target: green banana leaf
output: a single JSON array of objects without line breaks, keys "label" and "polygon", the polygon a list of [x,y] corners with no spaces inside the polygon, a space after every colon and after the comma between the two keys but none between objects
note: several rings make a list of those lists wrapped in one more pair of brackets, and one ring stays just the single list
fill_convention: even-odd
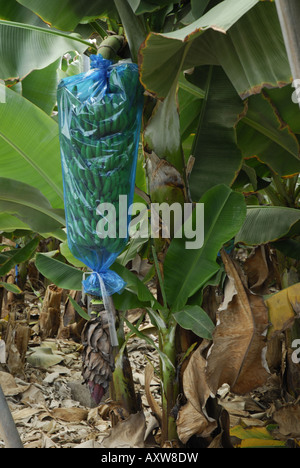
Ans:
[{"label": "green banana leaf", "polygon": [[16,285],[14,284],[2,282],[0,282],[0,288],[2,287],[8,291],[13,293],[14,294],[22,294],[23,291]]},{"label": "green banana leaf", "polygon": [[237,176],[242,164],[242,155],[240,149],[237,147],[235,126],[239,120],[244,108],[243,102],[232,85],[222,68],[218,66],[209,66],[207,67],[199,67],[192,76],[193,83],[198,83],[201,89],[205,89],[205,97],[202,105],[192,153],[195,158],[195,162],[193,168],[190,179],[190,189],[193,200],[199,200],[202,195],[215,185],[224,184],[231,186]]},{"label": "green banana leaf", "polygon": [[0,20],[0,79],[5,80],[11,78],[17,78],[22,79],[29,74],[32,70],[45,68],[56,60],[60,58],[67,52],[75,50],[79,53],[83,53],[91,44],[75,34],[68,34],[48,28],[40,27],[33,25]]},{"label": "green banana leaf", "polygon": [[91,0],[88,2],[84,2],[81,0],[53,0],[49,1],[31,0],[17,0],[20,4],[31,10],[43,19],[47,23],[56,28],[67,31],[73,31],[79,23],[86,23],[96,18],[104,16],[109,17],[116,16],[116,12],[113,1],[101,0]]},{"label": "green banana leaf", "polygon": [[[64,210],[57,209],[53,209],[49,202],[42,194],[39,190],[27,184],[11,179],[0,177],[0,210],[1,216],[6,213],[14,216],[23,223],[30,227],[33,231],[41,234],[50,232],[61,229],[65,226]],[[19,226],[17,221],[17,227],[23,229],[23,227]]]},{"label": "green banana leaf", "polygon": [[40,109],[18,94],[0,84],[0,94],[3,98],[0,108],[0,143],[1,165],[1,176],[31,185],[40,191],[49,201],[53,208],[63,208],[63,187],[60,154],[58,127],[57,123]]},{"label": "green banana leaf", "polygon": [[67,240],[60,244],[60,252],[67,261],[70,264],[75,267],[81,268],[85,268],[85,265],[79,260],[75,258],[69,248]]},{"label": "green banana leaf", "polygon": [[196,132],[198,125],[199,121],[199,117],[201,110],[203,102],[203,98],[205,97],[205,92],[201,89],[188,81],[185,74],[181,73],[179,80],[178,99],[179,109],[180,125],[181,141],[184,142],[189,138],[191,134]]},{"label": "green banana leaf", "polygon": [[163,34],[151,33],[141,49],[140,56],[141,79],[147,89],[160,98],[165,98],[173,84],[178,78],[178,69],[186,70],[195,66],[206,65],[221,65],[240,96],[244,98],[252,94],[259,93],[262,87],[278,87],[291,81],[291,72],[283,40],[275,3],[263,2],[256,0],[224,0],[193,23],[179,30]]},{"label": "green banana leaf", "polygon": [[159,158],[167,160],[169,162],[182,174],[184,165],[183,154],[180,133],[180,121],[177,102],[177,87],[173,87],[170,91],[166,99],[162,102],[158,101],[155,109],[144,131],[144,143],[151,154],[152,150]]},{"label": "green banana leaf", "polygon": [[[115,262],[111,269],[120,275],[126,283],[126,289],[120,294],[116,294],[113,296],[116,309],[124,310],[141,307],[161,307],[156,300],[147,287],[141,282],[137,276],[121,265]],[[58,260],[50,257],[45,254],[39,253],[36,256],[36,266],[40,273],[59,287],[72,290],[82,290],[83,271],[81,269],[73,267]]]},{"label": "green banana leaf", "polygon": [[115,271],[126,283],[126,289],[131,292],[135,294],[141,303],[147,304],[152,307],[159,309],[162,307],[157,301],[146,285],[133,273],[125,267],[116,261],[111,267],[111,270]]},{"label": "green banana leaf", "polygon": [[42,27],[48,27],[38,16],[28,9],[18,3],[17,0],[0,0],[0,19],[22,23],[30,24]]},{"label": "green banana leaf", "polygon": [[173,1],[175,0],[127,0],[135,14],[138,15],[146,13],[151,13],[161,9],[165,7],[166,6],[170,6],[172,7],[175,2]]},{"label": "green banana leaf", "polygon": [[24,262],[30,259],[35,253],[39,243],[39,239],[35,238],[22,248],[20,249],[16,249],[11,252],[3,253],[0,256],[0,277],[6,275],[16,265]]},{"label": "green banana leaf", "polygon": [[138,59],[138,52],[141,45],[146,38],[147,33],[145,25],[135,14],[132,9],[130,5],[128,0],[113,0],[124,28],[130,51],[132,60],[137,63]]},{"label": "green banana leaf", "polygon": [[211,0],[191,0],[191,5],[192,13],[195,19],[199,18],[202,16],[210,1]]},{"label": "green banana leaf", "polygon": [[292,259],[300,260],[300,245],[299,236],[298,239],[299,240],[286,238],[272,243],[272,247],[278,250],[282,253],[283,253],[285,257],[294,258]]},{"label": "green banana leaf", "polygon": [[48,66],[40,70],[34,70],[22,80],[22,96],[30,101],[49,115],[52,115],[52,112],[56,104],[57,98],[58,74],[58,69],[61,59],[59,59]]},{"label": "green banana leaf", "polygon": [[42,275],[47,278],[59,287],[68,290],[82,290],[82,286],[83,272],[79,269],[61,262],[46,255],[41,253],[38,253],[35,260],[36,266]]},{"label": "green banana leaf", "polygon": [[300,219],[300,210],[286,207],[274,206],[249,206],[247,209],[247,215],[244,223],[240,230],[235,237],[235,243],[240,243],[252,246],[264,244],[276,241],[287,235]]},{"label": "green banana leaf", "polygon": [[224,185],[220,185],[211,189],[201,198],[200,203],[203,203],[205,212],[204,219],[204,244],[200,249],[194,250],[187,250],[185,245],[186,239],[173,239],[167,252],[164,264],[164,283],[168,304],[174,313],[183,309],[189,297],[196,293],[208,280],[216,274],[220,267],[216,261],[218,253],[224,243],[232,239],[242,227],[246,214],[246,207],[244,198],[241,194],[233,192],[230,188]]},{"label": "green banana leaf", "polygon": [[279,89],[272,89],[264,90],[264,95],[269,97],[272,104],[277,111],[283,121],[287,124],[291,131],[295,134],[300,134],[300,114],[299,107],[298,103],[293,102],[292,97],[293,92],[294,94],[294,88],[291,86],[286,86]]},{"label": "green banana leaf", "polygon": [[24,230],[31,231],[30,227],[14,216],[6,213],[1,213],[0,216],[0,233],[2,232],[6,232],[8,233],[13,232],[17,230]]},{"label": "green banana leaf", "polygon": [[186,305],[182,311],[177,312],[173,315],[175,319],[180,326],[185,329],[190,330],[198,336],[205,339],[212,340],[212,336],[215,326],[210,318],[206,312],[200,307],[196,305]]},{"label": "green banana leaf", "polygon": [[[256,156],[261,162],[267,164],[273,171],[281,176],[293,175],[300,172],[300,160],[299,155],[300,149],[298,139],[289,126],[282,118],[276,105],[264,92],[256,96],[252,96],[248,99],[247,108],[247,113],[238,124],[237,129],[237,133],[238,145],[241,149],[244,158],[248,159]],[[294,115],[295,119],[295,124],[300,121],[300,113],[298,108],[298,115]],[[283,89],[278,90],[277,97],[282,92],[283,96],[286,96],[286,91],[284,87]],[[289,100],[286,107],[290,107]],[[291,118],[287,113],[285,117]],[[291,104],[293,104],[290,97]]]}]

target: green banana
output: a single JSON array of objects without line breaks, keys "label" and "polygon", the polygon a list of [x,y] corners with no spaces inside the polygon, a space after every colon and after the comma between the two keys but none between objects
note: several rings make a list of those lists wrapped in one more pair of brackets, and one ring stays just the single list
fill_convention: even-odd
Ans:
[{"label": "green banana", "polygon": [[[73,95],[69,105],[69,124],[70,138],[62,137],[62,151],[65,157],[68,174],[65,179],[67,198],[67,210],[71,238],[78,248],[103,249],[110,253],[118,253],[125,247],[126,239],[118,239],[118,232],[121,216],[127,217],[127,213],[119,213],[119,195],[129,195],[131,188],[131,179],[133,172],[133,159],[138,107],[140,103],[136,90],[138,85],[138,72],[134,73],[126,66],[120,74],[117,67],[113,67],[109,75],[108,92],[99,102],[90,102],[80,106],[73,105],[80,102],[78,93],[80,89],[79,85],[73,88]],[[98,222],[103,218],[97,209],[100,203],[114,203],[116,211],[116,239],[105,238],[101,239],[97,232]]]}]

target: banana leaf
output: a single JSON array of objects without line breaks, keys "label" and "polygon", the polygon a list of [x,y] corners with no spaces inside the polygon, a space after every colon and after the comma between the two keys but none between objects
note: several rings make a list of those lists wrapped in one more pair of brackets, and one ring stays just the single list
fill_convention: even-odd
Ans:
[{"label": "banana leaf", "polygon": [[20,220],[14,216],[7,213],[1,213],[0,216],[0,232],[4,232],[8,233],[13,232],[17,230],[25,230],[29,231],[31,230],[28,225],[24,223]]},{"label": "banana leaf", "polygon": [[61,262],[42,253],[37,253],[35,262],[37,268],[41,274],[59,287],[69,290],[82,290],[82,286],[83,272],[79,269]]},{"label": "banana leaf", "polygon": [[5,80],[11,78],[22,79],[29,74],[32,70],[45,68],[56,60],[60,58],[67,52],[75,50],[79,53],[83,53],[92,44],[82,39],[79,35],[72,35],[48,28],[41,27],[33,25],[14,22],[10,21],[0,20],[0,79]]},{"label": "banana leaf", "polygon": [[[259,95],[249,97],[247,104],[247,112],[237,126],[237,135],[238,145],[242,151],[243,157],[247,159],[255,157],[261,162],[269,166],[273,171],[281,176],[287,176],[296,174],[300,172],[299,142],[296,136],[291,130],[290,126],[283,119],[275,103],[269,98],[268,94],[263,92]],[[300,121],[300,114],[298,108],[298,115],[294,115],[294,126]],[[278,90],[277,97],[282,92],[283,96],[286,96],[286,88]],[[286,106],[288,109],[293,104],[290,98]],[[290,115],[285,112],[285,116],[291,121]]]},{"label": "banana leaf", "polygon": [[0,0],[0,19],[22,23],[30,24],[42,27],[48,27],[39,17],[27,8],[18,3],[17,0]]},{"label": "banana leaf", "polygon": [[2,217],[4,213],[15,216],[21,222],[21,226],[17,222],[15,227],[23,229],[22,224],[29,226],[31,230],[40,234],[47,233],[57,230],[62,229],[65,225],[64,210],[60,209],[53,209],[48,200],[42,194],[39,190],[27,184],[11,179],[0,177],[0,212]]},{"label": "banana leaf", "polygon": [[246,215],[246,207],[244,199],[242,195],[234,192],[228,187],[224,185],[220,185],[211,189],[201,198],[200,203],[203,203],[205,212],[204,221],[204,244],[200,249],[194,250],[186,250],[185,245],[186,239],[173,239],[167,252],[164,264],[164,285],[168,303],[173,313],[183,309],[189,297],[196,293],[204,284],[218,272],[220,266],[217,262],[217,255],[223,244],[230,240],[235,236],[242,226]]},{"label": "banana leaf", "polygon": [[48,2],[37,0],[17,0],[20,4],[31,10],[43,19],[47,23],[56,28],[67,31],[73,31],[79,23],[86,23],[96,18],[103,17],[116,17],[116,12],[113,1],[99,0],[91,0],[88,2],[84,2],[81,0],[52,0]]},{"label": "banana leaf", "polygon": [[41,70],[33,70],[22,82],[22,96],[30,101],[49,115],[52,115],[52,112],[56,104],[57,97],[58,73],[58,68],[61,60],[59,59]]},{"label": "banana leaf", "polygon": [[151,33],[140,50],[140,59],[141,79],[147,89],[160,98],[165,98],[173,84],[178,78],[178,70],[186,70],[195,66],[206,65],[221,65],[239,94],[243,98],[260,92],[263,87],[278,87],[291,82],[291,73],[275,5],[269,2],[259,2],[255,0],[225,0],[207,12],[199,19],[182,29],[163,34]]},{"label": "banana leaf", "polygon": [[53,208],[63,208],[63,187],[61,169],[58,129],[57,123],[40,109],[18,94],[0,84],[0,92],[3,98],[0,108],[0,142],[1,164],[1,176],[31,185],[40,191],[49,201]]},{"label": "banana leaf", "polygon": [[[112,269],[122,276],[126,282],[126,289],[120,294],[117,293],[113,295],[113,298],[115,306],[118,310],[126,310],[141,307],[148,307],[155,306],[160,307],[156,300],[147,287],[141,282],[137,276],[121,265],[116,262],[112,267]],[[82,290],[83,271],[79,269],[48,256],[39,252],[36,256],[36,266],[40,273],[60,288],[73,290]]]},{"label": "banana leaf", "polygon": [[39,243],[39,239],[35,238],[22,248],[20,249],[16,249],[12,252],[9,252],[9,255],[5,255],[3,252],[0,256],[0,277],[5,275],[16,265],[24,262],[31,258],[34,254],[36,250]]},{"label": "banana leaf", "polygon": [[244,223],[240,230],[235,237],[235,243],[240,243],[252,246],[264,244],[276,241],[287,235],[300,219],[300,210],[288,207],[272,206],[249,206],[247,209],[247,215]]},{"label": "banana leaf", "polygon": [[195,162],[193,168],[190,179],[190,187],[193,200],[199,200],[202,195],[215,185],[224,184],[231,186],[237,176],[242,164],[242,155],[241,151],[237,146],[235,126],[239,120],[244,108],[243,102],[232,85],[222,68],[218,66],[208,66],[206,67],[199,67],[189,79],[193,79],[193,83],[198,83],[201,89],[205,89],[205,95],[201,109],[200,114],[198,127],[196,133],[192,154],[195,158]]}]

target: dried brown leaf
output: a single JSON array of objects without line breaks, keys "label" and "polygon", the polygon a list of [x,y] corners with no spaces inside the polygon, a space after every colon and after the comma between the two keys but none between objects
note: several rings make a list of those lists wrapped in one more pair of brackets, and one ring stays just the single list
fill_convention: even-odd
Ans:
[{"label": "dried brown leaf", "polygon": [[120,402],[113,401],[109,401],[104,404],[99,405],[99,414],[104,421],[111,419],[112,415],[121,421],[125,420],[129,417],[129,413],[127,411],[122,405]]},{"label": "dried brown leaf", "polygon": [[29,422],[33,416],[34,416],[40,413],[45,412],[45,410],[40,408],[32,408],[28,407],[30,408],[25,408],[18,410],[13,411],[12,414],[14,421],[18,421]]},{"label": "dried brown leaf", "polygon": [[262,297],[256,296],[249,291],[245,289],[233,263],[226,253],[222,251],[222,256],[227,274],[235,286],[236,294],[228,304],[226,310],[221,310],[219,314],[219,322],[213,335],[213,345],[207,363],[207,377],[209,386],[214,394],[225,383],[229,384],[233,393],[240,394],[245,394],[265,383],[269,375],[265,367],[263,353],[266,345],[264,334],[268,326],[268,313]]},{"label": "dried brown leaf", "polygon": [[144,443],[146,428],[145,415],[144,417],[143,411],[135,414],[131,414],[125,421],[119,421],[116,426],[113,427],[109,436],[104,439],[102,443],[102,447],[107,448],[144,448],[145,444]]},{"label": "dried brown leaf", "polygon": [[177,429],[179,438],[182,443],[187,443],[190,438],[195,434],[204,438],[209,436],[217,427],[217,422],[206,415],[205,406],[211,393],[206,381],[205,369],[206,365],[206,361],[202,355],[203,346],[199,346],[192,355],[183,375],[183,387],[184,393],[188,401],[184,406],[180,408],[177,420]]},{"label": "dried brown leaf", "polygon": [[46,401],[44,396],[41,390],[34,385],[31,385],[24,393],[23,391],[21,402],[24,404],[32,406],[33,405],[45,405]]},{"label": "dried brown leaf", "polygon": [[284,406],[275,412],[273,416],[274,421],[279,425],[279,433],[285,437],[290,438],[295,438],[300,439],[300,404],[290,404],[285,406]]},{"label": "dried brown leaf", "polygon": [[145,371],[145,392],[148,403],[153,413],[156,417],[161,427],[162,418],[162,414],[161,409],[153,396],[151,392],[150,385],[152,380],[154,376],[154,371],[153,367],[149,362],[146,366]]},{"label": "dried brown leaf", "polygon": [[18,385],[15,380],[15,379],[11,374],[4,372],[0,371],[0,384],[4,393],[5,396],[15,396],[20,394],[24,392],[29,389],[30,385],[31,384],[25,385]]},{"label": "dried brown leaf", "polygon": [[264,285],[269,276],[269,268],[266,256],[265,246],[258,246],[254,251],[247,259],[244,265],[244,269],[247,275],[248,279],[248,284],[250,289],[256,292],[261,292],[260,288]]},{"label": "dried brown leaf", "polygon": [[51,416],[56,419],[60,419],[67,422],[74,422],[74,423],[83,421],[87,420],[88,414],[88,410],[86,410],[82,408],[73,407],[71,408],[56,408],[51,411]]}]

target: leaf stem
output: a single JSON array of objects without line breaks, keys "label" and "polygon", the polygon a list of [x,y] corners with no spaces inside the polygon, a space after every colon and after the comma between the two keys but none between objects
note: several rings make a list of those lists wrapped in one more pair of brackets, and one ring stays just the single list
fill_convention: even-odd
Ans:
[{"label": "leaf stem", "polygon": [[44,28],[36,26],[23,23],[13,22],[12,21],[0,20],[0,25],[2,25],[8,27],[13,27],[27,30],[36,31],[46,34],[58,36],[62,37],[79,42],[87,46],[87,48],[94,48],[94,45],[92,43],[81,38],[79,35],[70,33],[69,34],[56,30],[48,28]]},{"label": "leaf stem", "polygon": [[92,27],[99,35],[104,40],[107,35],[107,33],[97,21],[94,21],[89,24],[92,26]]},{"label": "leaf stem", "polygon": [[162,278],[159,264],[155,248],[156,247],[152,246],[152,252],[154,259],[156,270],[160,287],[162,295],[163,300],[163,304],[166,309],[167,307],[167,299]]},{"label": "leaf stem", "polygon": [[270,186],[269,186],[264,189],[264,191],[265,193],[270,200],[273,206],[285,206],[285,203],[283,203],[274,189]]},{"label": "leaf stem", "polygon": [[280,176],[273,172],[273,178],[274,184],[279,194],[288,205],[288,206],[292,206],[293,204],[291,198],[287,192]]},{"label": "leaf stem", "polygon": [[124,27],[130,50],[133,62],[137,63],[138,59],[138,52],[141,45],[144,41],[146,39],[147,33],[143,27],[138,17],[136,16],[127,0],[114,0],[115,5],[121,19],[122,23]]}]

